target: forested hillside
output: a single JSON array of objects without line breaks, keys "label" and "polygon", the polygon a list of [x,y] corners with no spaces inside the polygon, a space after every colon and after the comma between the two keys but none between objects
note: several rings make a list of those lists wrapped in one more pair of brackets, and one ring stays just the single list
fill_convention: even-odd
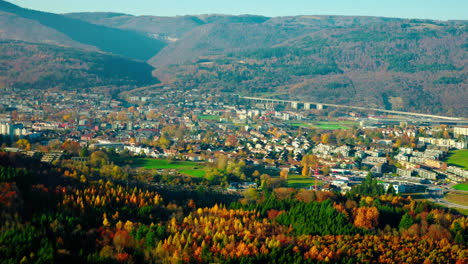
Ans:
[{"label": "forested hillside", "polygon": [[[30,34],[24,34],[25,31],[34,34],[37,42],[43,43],[63,45],[81,48],[89,47],[92,49],[128,57],[133,59],[146,60],[153,56],[164,46],[163,42],[145,34],[129,30],[124,30],[97,25],[80,20],[71,18],[61,15],[22,8],[5,1],[0,0],[0,11],[2,14],[0,17],[0,39],[13,39],[27,41],[31,40]],[[31,32],[30,24],[33,24],[41,29],[41,31]],[[50,41],[47,34],[42,34],[45,31],[54,33],[54,40]],[[16,26],[12,27],[12,23]]]},{"label": "forested hillside", "polygon": [[14,41],[0,41],[0,87],[9,87],[29,89],[42,89],[57,88],[65,90],[88,88],[103,86],[111,87],[134,86],[150,85],[159,81],[151,75],[152,67],[146,63],[134,61],[126,58],[94,52],[90,52],[69,48],[59,47],[51,45],[26,43]]},{"label": "forested hillside", "polygon": [[[269,25],[213,25],[180,41],[163,49],[151,62],[159,67],[155,74],[165,81],[181,87],[219,90],[254,95],[271,95],[275,97],[353,105],[379,107],[388,109],[462,116],[467,115],[468,111],[464,98],[468,97],[467,71],[466,66],[468,61],[467,44],[468,31],[465,23],[424,21],[420,20],[390,20],[364,24],[360,23],[341,26],[327,26],[323,29],[301,27],[292,23],[301,30],[292,29],[269,22]],[[177,64],[182,58],[191,58],[188,62]]]},{"label": "forested hillside", "polygon": [[173,42],[178,40],[185,34],[198,27],[206,24],[219,23],[262,23],[270,18],[259,16],[240,16],[218,15],[193,15],[170,17],[146,16],[135,16],[126,14],[112,13],[71,13],[65,15],[72,18],[79,19],[95,24],[124,29],[129,29],[137,31],[149,33],[156,37],[167,42]]},{"label": "forested hillside", "polygon": [[52,166],[17,154],[0,152],[0,251],[2,263],[373,263],[465,263],[468,256],[466,245],[468,238],[468,218],[448,209],[439,208],[435,205],[389,194],[371,197],[352,193],[346,196],[337,193],[300,190],[282,188],[260,191],[251,188],[239,201],[237,195],[224,193],[199,186],[195,189],[191,186],[152,184],[142,181],[134,181],[129,177],[124,181],[105,177],[104,172],[109,165],[100,163],[98,157],[106,154],[99,151],[91,154],[89,162],[75,162],[65,159]]}]

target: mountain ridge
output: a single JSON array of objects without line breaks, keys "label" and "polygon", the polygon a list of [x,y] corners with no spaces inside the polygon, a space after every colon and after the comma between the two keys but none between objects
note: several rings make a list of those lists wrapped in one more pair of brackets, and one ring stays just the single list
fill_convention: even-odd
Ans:
[{"label": "mountain ridge", "polygon": [[78,49],[38,43],[29,43],[21,41],[12,41],[0,40],[0,87],[23,89],[44,90],[52,89],[85,91],[96,88],[101,92],[106,91],[124,89],[158,83],[159,81],[150,74],[153,69],[150,65],[119,56],[111,55],[98,52],[91,52]]},{"label": "mountain ridge", "polygon": [[[65,35],[69,38],[75,41],[89,46],[93,46],[102,51],[140,60],[146,60],[160,50],[165,45],[161,41],[142,34],[137,32],[101,26],[89,23],[85,21],[66,17],[61,15],[22,8],[6,1],[0,0],[0,11],[13,14],[19,17],[40,23],[42,25],[55,30]],[[15,30],[21,30],[20,27]]]},{"label": "mountain ridge", "polygon": [[[0,17],[0,39],[10,38],[104,52],[146,61],[154,67],[153,75],[168,85],[183,89],[199,89],[203,91],[229,92],[256,95],[272,95],[276,98],[306,100],[362,106],[380,107],[390,110],[400,110],[447,115],[468,116],[468,109],[464,98],[468,98],[468,70],[468,20],[447,20],[411,19],[365,16],[318,16],[310,15],[275,17],[248,15],[237,16],[216,14],[179,16],[173,17],[135,16],[122,13],[101,12],[89,13],[72,13],[60,15],[22,9],[17,6],[5,8],[4,1],[0,0],[0,12],[13,9],[13,13]],[[47,26],[53,21],[68,21],[68,31],[74,25],[87,25],[79,28],[89,28],[87,41],[78,41],[65,30]],[[141,49],[130,36],[137,36],[145,38]],[[91,34],[93,30],[105,30],[106,34]],[[108,43],[119,44],[117,49],[109,49]],[[115,41],[115,35],[121,36],[125,41]],[[148,39],[154,40],[155,46],[149,45]],[[95,42],[105,41],[97,46]],[[42,33],[34,35],[34,30]]]}]

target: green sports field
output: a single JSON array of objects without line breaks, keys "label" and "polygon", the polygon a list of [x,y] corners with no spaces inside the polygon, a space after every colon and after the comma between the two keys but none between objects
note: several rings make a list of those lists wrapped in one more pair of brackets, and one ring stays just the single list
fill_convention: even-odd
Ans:
[{"label": "green sports field", "polygon": [[[302,175],[290,174],[288,177],[287,181],[287,185],[288,187],[300,189],[301,188],[307,188],[307,187],[315,185],[315,178],[311,177],[303,176]],[[317,185],[321,185],[323,184],[320,180],[316,182],[319,184]]]},{"label": "green sports field", "polygon": [[468,191],[468,184],[458,184],[452,187],[452,188],[457,190]]},{"label": "green sports field", "polygon": [[341,122],[337,122],[319,121],[321,122],[304,123],[306,122],[300,123],[293,123],[289,124],[292,126],[303,127],[318,129],[331,130],[346,129],[350,129],[356,123],[348,121]]},{"label": "green sports field", "polygon": [[181,174],[194,177],[203,177],[205,174],[204,165],[196,162],[182,161],[174,161],[166,159],[137,158],[133,161],[133,167],[139,168],[152,169],[177,169]]},{"label": "green sports field", "polygon": [[198,169],[183,169],[179,170],[180,173],[184,175],[195,177],[201,178],[205,176],[206,172],[204,169],[200,168]]},{"label": "green sports field", "polygon": [[204,120],[214,120],[218,121],[220,120],[220,116],[212,115],[201,115],[197,117],[199,118],[197,119]]},{"label": "green sports field", "polygon": [[445,160],[449,165],[453,165],[461,167],[465,169],[468,169],[468,149],[465,149],[461,150],[450,151],[448,158]]},{"label": "green sports field", "polygon": [[313,126],[319,129],[333,130],[342,129],[350,129],[350,127],[346,126],[342,123],[338,122],[318,122]]}]

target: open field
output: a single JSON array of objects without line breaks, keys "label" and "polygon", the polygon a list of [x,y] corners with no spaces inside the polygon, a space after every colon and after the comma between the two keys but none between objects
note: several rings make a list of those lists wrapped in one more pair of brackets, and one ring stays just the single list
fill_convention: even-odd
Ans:
[{"label": "open field", "polygon": [[206,172],[204,169],[200,168],[197,168],[193,169],[183,169],[179,170],[180,173],[188,176],[201,178],[205,176]]},{"label": "open field", "polygon": [[456,210],[460,213],[466,216],[468,216],[468,210],[467,209],[457,208],[453,208]]},{"label": "open field", "polygon": [[307,123],[290,123],[291,126],[298,127],[311,127],[314,125]]},{"label": "open field", "polygon": [[[311,177],[303,176],[301,175],[291,174],[288,176],[287,183],[288,187],[295,188],[306,188],[315,184],[315,178]],[[318,185],[322,185],[324,183],[319,180],[318,183]]]},{"label": "open field", "polygon": [[345,126],[344,123],[338,122],[318,122],[313,126],[319,129],[335,130],[338,129],[350,129],[351,126],[352,128],[352,124],[349,128],[349,126]]},{"label": "open field", "polygon": [[468,191],[468,184],[458,184],[452,187],[452,188],[457,190]]},{"label": "open field", "polygon": [[452,203],[460,204],[461,205],[468,206],[468,193],[458,192],[449,192],[445,197],[446,200]]},{"label": "open field", "polygon": [[317,129],[333,130],[342,129],[349,129],[356,123],[348,121],[340,122],[333,122],[319,121],[321,122],[304,123],[306,122],[298,123],[291,123],[290,126],[305,127]]},{"label": "open field", "polygon": [[453,165],[461,167],[465,169],[468,169],[468,149],[462,149],[464,150],[460,150],[450,151],[449,154],[448,158],[445,160],[449,165]]},{"label": "open field", "polygon": [[220,116],[212,115],[201,115],[197,117],[199,118],[197,119],[204,120],[215,120],[219,121],[220,120]]},{"label": "open field", "polygon": [[194,177],[203,177],[205,174],[204,165],[196,162],[182,161],[173,161],[165,159],[138,158],[133,161],[132,167],[138,168],[137,167],[148,169],[177,169],[181,174]]}]

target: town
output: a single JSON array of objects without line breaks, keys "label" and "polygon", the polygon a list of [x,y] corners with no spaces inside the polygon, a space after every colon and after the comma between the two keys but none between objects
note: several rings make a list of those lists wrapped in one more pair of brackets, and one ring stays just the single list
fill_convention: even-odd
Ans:
[{"label": "town", "polygon": [[[364,181],[368,173],[375,177],[386,189],[393,188],[395,193],[408,194],[423,194],[437,202],[450,191],[449,186],[468,181],[468,170],[446,161],[449,155],[466,153],[468,146],[468,129],[466,120],[450,121],[417,117],[385,116],[380,113],[369,113],[318,106],[316,110],[308,106],[301,109],[297,106],[264,101],[245,100],[236,95],[222,94],[201,94],[196,90],[185,91],[161,86],[123,93],[118,96],[94,93],[58,92],[47,92],[39,94],[26,90],[4,89],[4,95],[0,101],[1,110],[0,131],[4,150],[23,153],[50,163],[66,160],[77,162],[89,162],[89,154],[98,150],[109,151],[130,157],[136,157],[150,164],[152,159],[176,164],[180,161],[188,167],[180,170],[175,166],[154,166],[154,174],[204,179],[207,184],[224,186],[230,192],[241,192],[249,188],[269,188],[286,187],[345,192]],[[128,162],[117,163],[113,166],[128,167],[122,174],[129,175],[137,173],[136,166]],[[224,170],[229,166],[228,175],[212,167]],[[451,206],[464,206],[446,203]]]}]

